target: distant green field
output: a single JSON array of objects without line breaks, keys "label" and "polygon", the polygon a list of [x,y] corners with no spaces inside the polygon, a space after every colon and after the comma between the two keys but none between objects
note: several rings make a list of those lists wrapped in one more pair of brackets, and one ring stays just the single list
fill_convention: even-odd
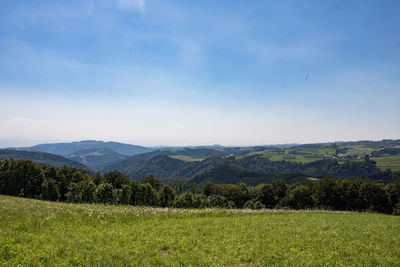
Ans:
[{"label": "distant green field", "polygon": [[[262,155],[272,161],[281,161],[283,160],[291,162],[304,163],[308,163],[320,160],[326,155],[336,155],[336,149],[325,147],[311,146],[309,147],[294,148],[288,147],[276,147],[281,149],[271,150],[267,150],[249,153],[249,154],[241,156],[237,156],[238,159],[245,156],[254,155]],[[356,161],[362,161],[365,155],[370,155],[374,151],[380,147],[376,147],[364,145],[354,145],[352,146],[338,146],[339,150],[346,148],[348,149],[344,152],[339,152],[337,153],[346,156],[357,156],[358,158],[351,160]],[[389,168],[393,171],[400,171],[400,155],[398,156],[389,156],[373,158],[377,163],[377,166],[382,170]],[[344,163],[346,159],[342,159],[339,163]]]},{"label": "distant green field", "polygon": [[318,156],[296,155],[272,155],[268,157],[271,161],[281,161],[283,160],[293,162],[304,163],[308,163],[320,160],[322,159],[322,156]]},{"label": "distant green field", "polygon": [[277,265],[300,266],[309,265],[318,266],[400,266],[400,217],[380,214],[318,211],[263,210],[259,211],[239,210],[188,210],[149,208],[142,207],[55,203],[11,197],[0,196],[0,266],[28,265],[33,266],[79,266],[161,265],[174,266],[178,265],[191,266],[256,266]]},{"label": "distant green field", "polygon": [[349,146],[347,152],[343,154],[346,155],[356,155],[362,157],[366,155],[369,155],[372,151],[376,150],[375,149],[368,146],[360,145],[358,146]]},{"label": "distant green field", "polygon": [[171,155],[168,157],[172,158],[188,162],[197,161],[201,161],[206,157],[185,156],[187,155]]},{"label": "distant green field", "polygon": [[380,169],[385,170],[389,168],[393,171],[400,171],[400,155],[395,155],[393,156],[376,157],[372,159],[377,162],[377,165]]}]

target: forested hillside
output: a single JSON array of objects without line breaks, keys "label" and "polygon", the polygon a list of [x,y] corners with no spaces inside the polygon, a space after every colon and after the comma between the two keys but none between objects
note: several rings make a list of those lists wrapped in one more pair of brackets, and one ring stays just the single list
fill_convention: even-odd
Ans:
[{"label": "forested hillside", "polygon": [[95,170],[101,169],[105,166],[112,164],[116,162],[119,162],[127,158],[127,156],[118,153],[108,148],[96,148],[94,149],[81,150],[66,156],[66,158],[79,162]]},{"label": "forested hillside", "polygon": [[22,159],[31,160],[39,164],[45,164],[45,165],[61,167],[65,165],[66,166],[83,169],[84,170],[88,170],[88,167],[85,165],[70,159],[60,156],[48,153],[36,152],[27,151],[5,150],[0,150],[0,160],[8,158],[18,159]]},{"label": "forested hillside", "polygon": [[[0,161],[0,194],[56,201],[81,202],[91,203],[96,202],[105,203],[184,208],[235,208],[239,209],[284,208],[300,209],[317,208],[340,210],[370,211],[400,214],[400,174],[394,182],[386,185],[370,179],[304,179],[298,183],[289,184],[282,180],[274,180],[269,183],[261,183],[256,186],[249,186],[241,182],[233,184],[207,182],[200,186],[192,181],[173,180],[163,185],[162,180],[150,175],[139,181],[130,181],[128,176],[117,171],[94,176],[75,168],[67,167],[51,167],[37,164],[31,161],[23,160],[6,159]],[[236,165],[218,168],[211,173],[227,178],[217,182],[230,182],[229,177],[239,175],[238,179],[257,178],[256,174]]]},{"label": "forested hillside", "polygon": [[[291,183],[298,181],[307,177],[318,178],[330,177],[335,178],[363,178],[367,177],[387,184],[393,180],[393,173],[400,170],[400,156],[398,152],[400,148],[400,140],[384,140],[377,141],[338,142],[332,143],[292,145],[241,147],[206,146],[198,147],[173,147],[154,150],[154,148],[147,148],[112,142],[90,141],[39,145],[25,149],[38,149],[49,150],[61,153],[74,152],[65,156],[68,160],[55,155],[47,157],[57,158],[57,161],[43,160],[43,156],[33,156],[32,152],[20,152],[16,159],[32,159],[39,163],[58,166],[66,165],[81,168],[89,168],[104,174],[111,171],[119,171],[128,175],[131,179],[139,181],[151,173],[165,181],[184,178],[202,184],[209,180],[218,183],[234,183],[240,181],[250,185],[271,181],[278,178],[282,178]],[[138,153],[142,151],[151,151],[130,156],[125,153]],[[13,153],[9,152],[8,156],[3,157],[13,157]]]}]

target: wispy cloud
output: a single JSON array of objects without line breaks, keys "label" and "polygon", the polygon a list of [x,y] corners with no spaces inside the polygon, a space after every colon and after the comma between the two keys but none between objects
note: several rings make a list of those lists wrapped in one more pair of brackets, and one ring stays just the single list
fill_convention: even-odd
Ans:
[{"label": "wispy cloud", "polygon": [[21,116],[16,116],[11,119],[12,124],[16,127],[23,129],[24,128],[29,128],[33,126],[38,127],[44,127],[49,125],[51,121],[47,120],[36,120],[29,117]]},{"label": "wispy cloud", "polygon": [[119,9],[128,10],[135,10],[140,12],[143,13],[145,8],[145,0],[117,0],[117,5]]},{"label": "wispy cloud", "polygon": [[220,1],[99,0],[65,1],[60,0],[40,5],[25,1],[2,0],[8,3],[1,6],[0,27],[0,138],[11,140],[19,136],[36,140],[55,138],[62,140],[97,139],[126,141],[143,144],[183,144],[228,143],[232,144],[330,141],[340,139],[368,139],[377,136],[385,138],[398,137],[400,108],[396,101],[399,97],[399,54],[395,36],[399,36],[397,8],[376,4],[379,12],[365,12],[354,6],[341,11],[336,4],[315,4],[257,1],[250,2],[232,1],[228,4]]},{"label": "wispy cloud", "polygon": [[88,16],[92,16],[93,15],[93,11],[94,5],[93,0],[88,0],[88,5],[87,12]]}]

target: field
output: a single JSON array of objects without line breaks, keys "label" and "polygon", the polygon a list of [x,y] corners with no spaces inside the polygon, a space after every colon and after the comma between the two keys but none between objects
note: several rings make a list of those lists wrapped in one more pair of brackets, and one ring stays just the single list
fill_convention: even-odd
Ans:
[{"label": "field", "polygon": [[[237,157],[240,158],[251,155],[262,155],[272,161],[285,161],[301,163],[305,164],[323,159],[327,155],[336,155],[336,150],[328,147],[320,146],[310,147],[293,148],[289,147],[281,147],[275,150],[269,150],[254,152]],[[338,150],[345,150],[337,154],[344,157],[349,156],[357,158],[350,159],[356,161],[362,161],[365,155],[371,155],[372,152],[381,147],[377,146],[375,147],[372,145],[368,146],[364,145],[355,145],[351,146],[338,146]],[[371,158],[377,162],[377,167],[384,171],[389,168],[393,171],[400,171],[400,155],[395,155],[391,156],[384,156]],[[348,159],[344,158],[339,158],[339,163],[343,163]],[[395,148],[398,146],[392,146]]]},{"label": "field", "polygon": [[388,168],[389,168],[393,171],[400,171],[400,155],[393,155],[395,156],[391,156],[377,157],[373,158],[377,163],[377,165],[380,169],[385,170]]},{"label": "field", "polygon": [[171,155],[168,157],[172,158],[188,162],[199,161],[201,161],[205,159],[205,157],[185,156],[187,155]]},{"label": "field", "polygon": [[0,196],[0,266],[25,265],[60,265],[64,266],[77,265],[99,265],[103,266],[136,265],[199,265],[203,266],[234,265],[250,266],[281,265],[325,265],[348,266],[361,265],[400,266],[400,217],[378,214],[345,212],[270,210],[256,211],[242,210],[187,210],[148,208],[142,207],[55,203],[4,196]]},{"label": "field", "polygon": [[273,155],[269,157],[269,160],[274,161],[281,161],[283,160],[293,162],[304,163],[308,163],[320,160],[322,159],[322,156],[303,155]]}]

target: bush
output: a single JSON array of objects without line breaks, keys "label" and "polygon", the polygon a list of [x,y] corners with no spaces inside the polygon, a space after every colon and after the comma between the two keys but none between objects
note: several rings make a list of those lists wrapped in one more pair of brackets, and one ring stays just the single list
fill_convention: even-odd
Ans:
[{"label": "bush", "polygon": [[225,197],[218,195],[211,195],[207,197],[204,204],[206,207],[213,208],[231,208],[235,205],[234,204],[232,201],[228,201]]},{"label": "bush", "polygon": [[390,206],[389,197],[383,185],[375,181],[371,180],[367,180],[363,182],[360,188],[360,196],[364,210],[379,212],[388,212],[391,207]]},{"label": "bush", "polygon": [[169,186],[167,185],[165,185],[161,190],[160,192],[159,203],[161,207],[171,207],[173,206],[176,194],[175,190]]},{"label": "bush", "polygon": [[258,200],[254,199],[250,199],[252,200],[248,200],[244,205],[243,208],[246,209],[256,209],[256,210],[260,209],[264,209],[265,207],[265,205]]},{"label": "bush", "polygon": [[261,184],[256,187],[257,191],[257,200],[265,207],[270,208],[274,208],[277,203],[275,195],[273,191],[273,187],[271,185],[267,184]]},{"label": "bush", "polygon": [[111,184],[115,189],[121,189],[123,185],[128,184],[130,180],[128,175],[122,173],[118,171],[112,171],[114,172],[109,172],[103,175],[106,182],[107,183]]},{"label": "bush", "polygon": [[284,201],[285,205],[289,206],[290,208],[297,209],[301,209],[312,208],[313,206],[313,200],[311,196],[312,192],[311,191],[307,186],[303,185],[293,185],[288,191],[285,197]]},{"label": "bush", "polygon": [[94,183],[90,180],[86,180],[78,183],[72,183],[68,185],[68,191],[65,195],[67,199],[67,201],[72,202],[78,202],[76,203],[83,202],[93,202],[94,199],[95,187]]},{"label": "bush", "polygon": [[184,193],[179,195],[175,198],[174,207],[179,208],[192,208],[196,207],[193,194],[191,193]]},{"label": "bush", "polygon": [[120,190],[118,199],[118,203],[123,204],[129,204],[131,199],[132,191],[131,186],[127,185],[123,185],[121,190]]},{"label": "bush", "polygon": [[58,188],[54,180],[52,179],[45,179],[42,184],[42,191],[41,198],[45,200],[55,201],[59,199],[59,193]]},{"label": "bush", "polygon": [[157,178],[155,178],[153,174],[151,174],[146,177],[142,179],[142,184],[146,184],[147,183],[151,185],[155,190],[159,190],[161,187],[162,180]]},{"label": "bush", "polygon": [[95,192],[96,198],[97,201],[105,204],[108,203],[112,203],[113,201],[113,187],[111,184],[107,183],[103,183],[98,186]]},{"label": "bush", "polygon": [[400,202],[396,204],[393,210],[393,214],[396,215],[400,216]]}]

